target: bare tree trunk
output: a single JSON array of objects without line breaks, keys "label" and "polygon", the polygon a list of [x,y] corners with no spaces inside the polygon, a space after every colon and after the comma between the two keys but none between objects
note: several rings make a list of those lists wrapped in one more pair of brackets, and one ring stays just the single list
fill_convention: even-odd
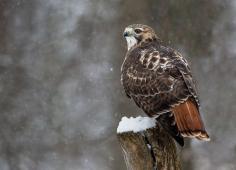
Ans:
[{"label": "bare tree trunk", "polygon": [[118,133],[117,136],[122,148],[124,157],[126,162],[127,169],[130,170],[157,170],[155,169],[162,170],[179,170],[181,169],[179,157],[178,157],[175,144],[172,138],[157,124],[156,127],[148,129],[147,130],[135,133],[133,132],[128,132]]}]

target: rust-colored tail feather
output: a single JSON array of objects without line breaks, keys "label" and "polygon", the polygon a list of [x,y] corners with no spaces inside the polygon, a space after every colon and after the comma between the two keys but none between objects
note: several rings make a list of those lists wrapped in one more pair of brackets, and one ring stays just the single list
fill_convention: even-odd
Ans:
[{"label": "rust-colored tail feather", "polygon": [[172,111],[173,111],[176,123],[178,128],[180,132],[183,137],[195,137],[200,140],[210,141],[208,140],[210,140],[209,136],[206,131],[204,127],[204,125],[198,110],[195,104],[190,100],[190,99],[179,105],[174,107]]}]

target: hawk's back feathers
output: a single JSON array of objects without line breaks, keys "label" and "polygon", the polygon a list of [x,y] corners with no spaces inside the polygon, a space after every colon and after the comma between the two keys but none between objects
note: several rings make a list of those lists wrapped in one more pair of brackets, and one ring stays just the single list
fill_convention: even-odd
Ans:
[{"label": "hawk's back feathers", "polygon": [[[138,107],[142,108],[147,115],[151,117],[156,117],[163,127],[165,129],[181,144],[182,144],[181,136],[194,137],[201,140],[209,140],[209,137],[205,130],[204,125],[199,112],[199,101],[193,79],[187,61],[182,56],[182,55],[175,50],[171,48],[163,46],[155,34],[153,30],[145,26],[141,27],[140,25],[133,25],[127,28],[125,34],[128,43],[128,37],[132,37],[135,42],[133,46],[128,51],[122,66],[122,70],[121,81],[127,95],[134,100]],[[150,36],[155,38],[146,38]],[[171,117],[172,112],[174,116]]]}]

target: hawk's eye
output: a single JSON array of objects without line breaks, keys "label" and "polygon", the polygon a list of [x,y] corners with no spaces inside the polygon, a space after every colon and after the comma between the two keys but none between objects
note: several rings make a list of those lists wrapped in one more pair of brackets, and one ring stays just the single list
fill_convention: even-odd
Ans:
[{"label": "hawk's eye", "polygon": [[138,34],[142,32],[142,30],[140,29],[135,29],[134,32]]}]

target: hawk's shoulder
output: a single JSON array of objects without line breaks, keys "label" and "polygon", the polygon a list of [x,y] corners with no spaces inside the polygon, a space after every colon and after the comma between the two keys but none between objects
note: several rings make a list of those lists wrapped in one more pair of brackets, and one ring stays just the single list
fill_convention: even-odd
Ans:
[{"label": "hawk's shoulder", "polygon": [[198,99],[194,82],[191,74],[190,69],[186,60],[182,55],[175,50],[171,48],[163,46],[159,44],[149,44],[136,48],[131,51],[127,53],[122,69],[122,76],[121,80],[125,90],[126,94],[134,99],[138,106],[142,107],[147,112],[163,112],[168,111],[171,107],[179,104],[185,101],[190,97],[194,98],[197,104],[198,103]]}]

